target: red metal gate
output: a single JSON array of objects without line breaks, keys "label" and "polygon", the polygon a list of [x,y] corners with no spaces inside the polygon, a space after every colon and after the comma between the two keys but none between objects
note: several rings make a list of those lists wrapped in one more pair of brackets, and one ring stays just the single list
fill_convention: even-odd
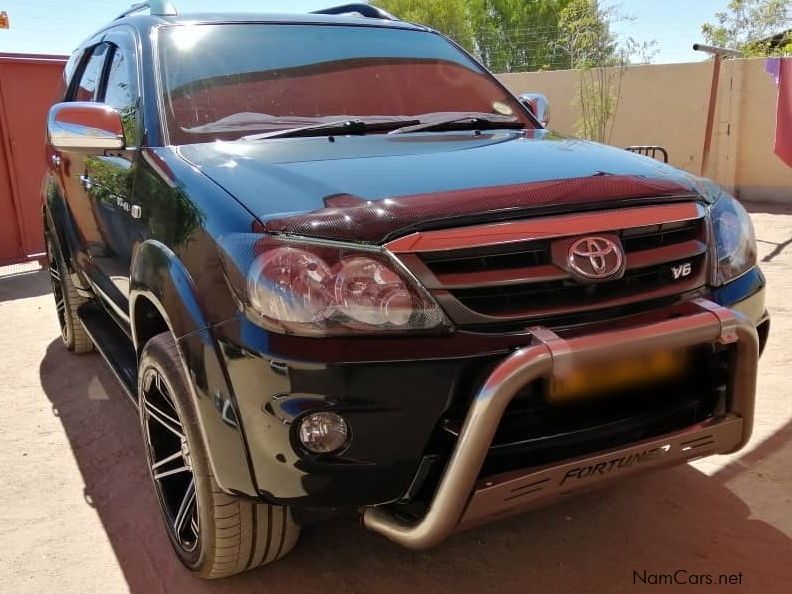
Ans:
[{"label": "red metal gate", "polygon": [[0,265],[20,262],[37,257],[43,250],[40,208],[40,189],[45,167],[45,154],[44,149],[46,113],[55,100],[66,58],[62,56],[11,54],[0,54]]}]

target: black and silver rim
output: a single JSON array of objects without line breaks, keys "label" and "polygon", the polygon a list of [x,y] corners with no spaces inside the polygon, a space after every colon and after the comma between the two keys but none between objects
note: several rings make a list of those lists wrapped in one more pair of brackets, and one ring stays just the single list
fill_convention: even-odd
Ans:
[{"label": "black and silver rim", "polygon": [[64,341],[68,341],[68,325],[66,308],[65,293],[62,282],[62,271],[53,245],[48,237],[46,243],[49,268],[49,273],[52,290],[56,305],[56,310],[62,337]]},{"label": "black and silver rim", "polygon": [[144,374],[141,401],[143,409],[144,436],[150,469],[168,527],[175,540],[184,551],[193,552],[199,543],[200,532],[195,475],[193,471],[188,442],[169,387],[158,369],[150,368]]}]

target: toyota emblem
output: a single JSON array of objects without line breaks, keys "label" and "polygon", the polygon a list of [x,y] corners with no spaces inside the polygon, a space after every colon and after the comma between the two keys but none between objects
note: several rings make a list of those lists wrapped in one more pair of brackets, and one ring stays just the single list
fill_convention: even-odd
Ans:
[{"label": "toyota emblem", "polygon": [[568,254],[568,261],[571,271],[584,278],[602,280],[616,275],[621,271],[624,258],[621,247],[614,241],[605,237],[597,236],[583,238],[576,241],[570,246]]}]

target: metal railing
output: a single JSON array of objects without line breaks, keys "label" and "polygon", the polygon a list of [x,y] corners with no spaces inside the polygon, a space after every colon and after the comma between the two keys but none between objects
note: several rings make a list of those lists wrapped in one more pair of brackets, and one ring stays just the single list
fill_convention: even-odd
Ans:
[{"label": "metal railing", "polygon": [[[648,145],[635,145],[624,148],[625,150],[653,158],[658,160],[662,160],[664,163],[668,163],[668,153],[666,149],[660,146]],[[661,159],[657,158],[659,154],[663,158]]]}]

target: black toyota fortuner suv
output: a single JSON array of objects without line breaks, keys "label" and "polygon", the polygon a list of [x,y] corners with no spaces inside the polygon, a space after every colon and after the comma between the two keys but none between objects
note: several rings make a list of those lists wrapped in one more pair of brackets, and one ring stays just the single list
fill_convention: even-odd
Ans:
[{"label": "black toyota fortuner suv", "polygon": [[167,1],[136,6],[86,41],[65,66],[62,100],[49,113],[43,216],[53,291],[65,347],[79,354],[98,349],[138,408],[147,462],[170,540],[182,561],[201,577],[224,577],[280,558],[294,546],[301,526],[340,512],[359,512],[365,527],[409,548],[431,547],[453,532],[629,474],[741,448],[751,436],[757,361],[769,329],[752,225],[741,204],[712,183],[627,151],[552,134],[541,125],[536,102],[514,96],[464,50],[433,30],[400,21],[369,5],[348,5],[306,15],[178,14]]}]

